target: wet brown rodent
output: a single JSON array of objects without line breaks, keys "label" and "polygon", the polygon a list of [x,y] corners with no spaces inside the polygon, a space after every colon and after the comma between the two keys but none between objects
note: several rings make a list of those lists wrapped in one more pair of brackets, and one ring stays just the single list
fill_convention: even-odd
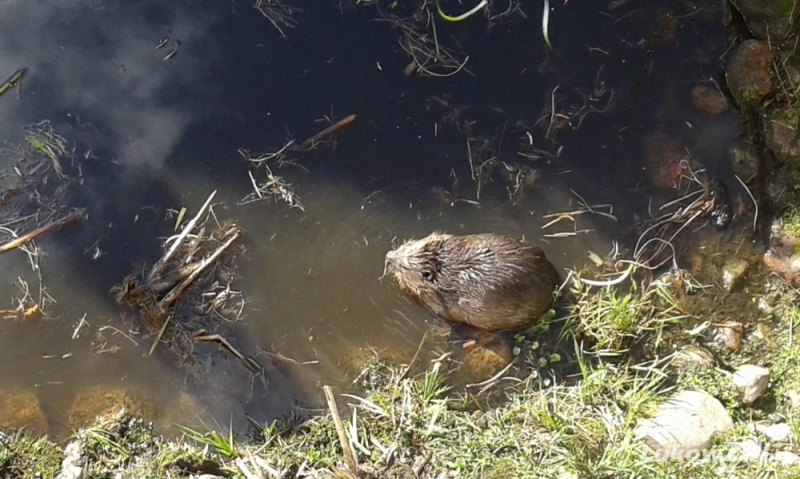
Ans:
[{"label": "wet brown rodent", "polygon": [[408,241],[398,248],[387,253],[384,274],[391,274],[400,287],[413,295],[443,319],[490,331],[513,329],[524,327],[536,321],[553,306],[554,293],[560,282],[558,274],[541,249],[516,238],[489,234],[461,236],[434,233],[424,239]]}]

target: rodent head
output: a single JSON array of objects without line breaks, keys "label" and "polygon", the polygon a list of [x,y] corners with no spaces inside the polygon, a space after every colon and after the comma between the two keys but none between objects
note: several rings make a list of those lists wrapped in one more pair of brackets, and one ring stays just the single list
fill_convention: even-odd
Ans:
[{"label": "rodent head", "polygon": [[435,284],[442,265],[439,256],[442,243],[449,239],[451,235],[433,233],[426,238],[406,241],[403,245],[386,253],[384,275],[391,274],[400,287],[419,297],[427,289],[432,288]]}]

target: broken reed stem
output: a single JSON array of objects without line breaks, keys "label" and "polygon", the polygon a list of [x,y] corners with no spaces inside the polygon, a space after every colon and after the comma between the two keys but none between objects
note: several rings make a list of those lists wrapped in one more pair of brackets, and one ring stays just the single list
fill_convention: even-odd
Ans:
[{"label": "broken reed stem", "polygon": [[186,287],[187,287],[239,237],[241,232],[237,229],[234,234],[219,248],[207,258],[185,279],[157,304],[163,311],[177,299]]},{"label": "broken reed stem", "polygon": [[323,388],[325,393],[327,404],[332,416],[334,423],[342,448],[346,464],[347,464],[351,477],[357,477],[358,466],[340,417],[337,405],[330,386],[326,385]]},{"label": "broken reed stem", "polygon": [[171,320],[173,315],[169,314],[165,320],[160,330],[147,355],[151,357],[156,347],[161,340]]},{"label": "broken reed stem", "polygon": [[71,221],[78,219],[83,219],[84,217],[82,213],[74,213],[54,221],[51,223],[41,227],[29,233],[0,246],[0,253],[3,253],[20,246],[51,230],[59,227]]},{"label": "broken reed stem", "polygon": [[216,193],[215,189],[195,216],[184,228],[174,243],[167,252],[152,268],[148,277],[148,282],[153,280],[160,272],[169,260],[175,253],[187,235],[191,232],[210,204]]},{"label": "broken reed stem", "polygon": [[343,127],[352,122],[356,119],[356,115],[352,114],[328,127],[311,137],[305,140],[301,145],[302,147],[306,148],[312,145],[316,142],[325,138],[331,135]]}]

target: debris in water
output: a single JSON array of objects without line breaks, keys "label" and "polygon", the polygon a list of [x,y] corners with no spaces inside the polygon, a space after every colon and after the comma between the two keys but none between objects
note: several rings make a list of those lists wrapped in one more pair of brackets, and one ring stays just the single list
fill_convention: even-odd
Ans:
[{"label": "debris in water", "polygon": [[[151,351],[161,342],[179,364],[185,366],[199,379],[201,368],[193,350],[198,333],[203,336],[214,335],[221,319],[227,321],[235,321],[241,316],[244,300],[239,292],[230,290],[231,267],[221,258],[241,235],[241,230],[234,224],[219,224],[213,212],[212,202],[216,191],[210,195],[197,213],[183,228],[179,234],[166,239],[163,244],[165,253],[150,269],[147,274],[128,276],[122,284],[112,289],[118,304],[126,308],[123,312],[123,319],[134,325],[143,322],[150,335],[156,338]],[[261,371],[254,360],[247,359],[248,371],[255,373]],[[231,346],[228,350],[238,357],[243,356]],[[220,296],[217,292],[222,287],[226,292],[218,302]],[[206,298],[210,295],[216,299],[209,304]],[[216,224],[216,229],[207,224],[210,219]]]},{"label": "debris in water", "polygon": [[1,95],[18,83],[21,79],[27,70],[27,68],[21,68],[16,71],[10,76],[2,83],[0,85],[0,95]]}]

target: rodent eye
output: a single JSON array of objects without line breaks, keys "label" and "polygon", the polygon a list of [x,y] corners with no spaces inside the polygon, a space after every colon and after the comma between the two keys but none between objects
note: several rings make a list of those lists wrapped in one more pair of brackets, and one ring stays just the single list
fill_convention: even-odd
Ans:
[{"label": "rodent eye", "polygon": [[427,270],[422,272],[422,277],[423,281],[429,282],[433,282],[434,276],[433,272]]}]

